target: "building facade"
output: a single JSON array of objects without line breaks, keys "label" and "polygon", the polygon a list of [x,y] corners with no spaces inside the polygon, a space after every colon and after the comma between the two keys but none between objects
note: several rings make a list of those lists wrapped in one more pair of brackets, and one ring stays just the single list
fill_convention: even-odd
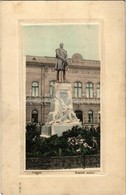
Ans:
[{"label": "building facade", "polygon": [[[100,121],[100,61],[90,60],[86,60],[79,54],[74,54],[72,57],[68,59],[69,68],[66,74],[67,74],[66,78],[68,82],[72,83],[73,108],[77,116],[82,122],[85,125],[92,125],[97,126]],[[55,69],[56,59],[55,57],[46,57],[30,56],[26,56],[26,123],[30,122],[41,123],[46,123],[50,108],[50,101],[53,91],[53,86],[56,80],[56,73]]]}]

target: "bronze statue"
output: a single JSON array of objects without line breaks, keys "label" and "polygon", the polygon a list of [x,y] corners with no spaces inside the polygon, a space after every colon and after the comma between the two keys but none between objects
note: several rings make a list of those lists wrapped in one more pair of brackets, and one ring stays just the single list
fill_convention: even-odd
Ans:
[{"label": "bronze statue", "polygon": [[63,45],[64,47],[63,43],[60,43],[60,48],[59,48],[55,50],[56,52],[57,63],[56,64],[55,69],[57,72],[57,82],[58,82],[60,81],[59,76],[60,71],[61,73],[61,82],[66,82],[66,70],[68,69],[67,56],[67,51],[63,49]]}]

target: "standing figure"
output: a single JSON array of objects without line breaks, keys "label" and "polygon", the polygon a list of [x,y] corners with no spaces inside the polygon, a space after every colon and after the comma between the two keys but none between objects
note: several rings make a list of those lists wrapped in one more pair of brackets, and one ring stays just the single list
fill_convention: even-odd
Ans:
[{"label": "standing figure", "polygon": [[61,71],[61,82],[64,81],[62,82],[66,82],[66,71],[68,67],[67,58],[67,51],[63,49],[63,45],[64,47],[63,43],[60,43],[60,48],[59,48],[55,50],[56,52],[57,63],[56,64],[55,69],[57,72],[57,82],[59,82],[59,74]]}]

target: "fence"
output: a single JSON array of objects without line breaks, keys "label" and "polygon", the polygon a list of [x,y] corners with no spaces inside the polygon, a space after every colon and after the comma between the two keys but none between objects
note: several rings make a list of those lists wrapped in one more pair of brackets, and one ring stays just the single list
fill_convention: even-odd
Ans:
[{"label": "fence", "polygon": [[60,169],[64,169],[81,168],[91,168],[100,167],[100,156],[98,155],[81,155],[79,156],[70,156],[54,157],[50,157],[32,158],[26,158],[26,170],[47,170]]}]

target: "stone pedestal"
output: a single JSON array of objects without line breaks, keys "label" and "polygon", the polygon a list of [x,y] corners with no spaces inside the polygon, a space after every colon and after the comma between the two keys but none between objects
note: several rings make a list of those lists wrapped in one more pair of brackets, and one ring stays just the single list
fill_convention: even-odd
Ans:
[{"label": "stone pedestal", "polygon": [[57,134],[58,136],[62,136],[62,133],[66,131],[71,130],[73,126],[80,126],[80,123],[65,123],[61,124],[56,123],[52,124],[51,129],[51,134],[53,135]]},{"label": "stone pedestal", "polygon": [[44,137],[46,137],[47,138],[51,136],[52,134],[51,129],[51,125],[43,125],[41,128],[41,135],[39,136]]},{"label": "stone pedestal", "polygon": [[73,126],[80,126],[81,124],[77,118],[76,115],[73,110],[72,93],[72,87],[71,83],[56,83],[54,84],[53,95],[51,102],[50,111],[48,117],[47,122],[42,128],[42,135],[40,136],[50,136],[56,134],[59,136],[61,136],[64,131],[66,131],[70,129],[72,129]]},{"label": "stone pedestal", "polygon": [[47,125],[47,124],[43,126],[42,125],[41,133],[42,131],[41,136],[41,137],[45,137],[47,138],[53,135],[56,135],[57,133],[58,136],[62,136],[62,133],[66,131],[71,130],[73,126],[78,126],[82,127],[83,126],[79,123],[65,123],[61,124],[57,123],[53,123],[52,125]]}]

